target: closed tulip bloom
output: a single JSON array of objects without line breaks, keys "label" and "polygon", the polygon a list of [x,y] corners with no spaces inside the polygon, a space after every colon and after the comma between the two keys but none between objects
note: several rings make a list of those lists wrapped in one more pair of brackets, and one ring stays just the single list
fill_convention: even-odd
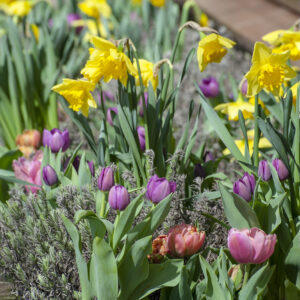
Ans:
[{"label": "closed tulip bloom", "polygon": [[141,126],[138,126],[137,129],[138,136],[139,140],[140,148],[143,152],[145,149],[145,128]]},{"label": "closed tulip bloom", "polygon": [[194,177],[206,178],[205,177],[205,170],[201,164],[199,163],[195,165],[194,172]]},{"label": "closed tulip bloom", "polygon": [[241,197],[248,202],[250,202],[252,196],[251,187],[247,184],[241,179],[240,179],[234,183],[233,188],[233,192]]},{"label": "closed tulip bloom", "polygon": [[190,256],[194,254],[199,251],[203,244],[205,240],[205,231],[198,232],[197,228],[191,225],[184,224],[180,224],[175,226],[169,230],[167,237],[167,244],[168,250],[171,255],[175,257],[183,257]]},{"label": "closed tulip bloom", "polygon": [[98,179],[98,186],[99,190],[104,191],[109,191],[114,185],[114,173],[112,168],[110,167],[106,167],[102,169]]},{"label": "closed tulip bloom", "polygon": [[42,173],[43,179],[45,184],[49,186],[53,186],[53,185],[57,184],[58,180],[58,179],[57,175],[55,171],[50,165],[46,165],[43,169]]},{"label": "closed tulip bloom", "polygon": [[255,227],[250,229],[239,229],[233,228],[229,231],[228,236],[228,247],[231,254],[237,262],[245,264],[259,264],[264,262],[273,254],[275,246],[277,239],[276,234],[272,234],[268,235],[263,231]]},{"label": "closed tulip bloom", "polygon": [[[139,114],[142,118],[144,116],[143,103],[143,101],[142,96],[139,101],[139,106],[138,104],[139,108]],[[144,96],[146,106],[147,108],[148,102],[148,93],[146,92],[145,91]]]},{"label": "closed tulip bloom", "polygon": [[269,166],[266,160],[263,160],[259,162],[258,171],[258,176],[262,178],[262,180],[266,181],[270,180],[271,176],[271,171]]},{"label": "closed tulip bloom", "polygon": [[107,109],[106,119],[107,117],[107,121],[112,127],[113,125],[112,112],[115,112],[113,113],[118,114],[118,108],[116,107],[112,107],[110,108]]},{"label": "closed tulip bloom", "polygon": [[68,149],[70,143],[68,130],[66,128],[62,133],[59,129],[55,128],[50,131],[44,129],[43,134],[43,143],[44,147],[48,146],[51,150],[53,153],[57,153],[61,149],[62,149],[62,153]]},{"label": "closed tulip bloom", "polygon": [[272,164],[276,170],[279,178],[281,181],[287,179],[289,176],[289,172],[287,168],[283,162],[283,161],[277,158],[272,161]]},{"label": "closed tulip bloom", "polygon": [[244,96],[248,95],[247,94],[248,84],[247,80],[244,80],[241,87],[241,91]]},{"label": "closed tulip bloom", "polygon": [[109,192],[108,200],[111,207],[112,208],[116,210],[123,210],[127,207],[130,202],[130,199],[129,194],[126,188],[120,185],[116,185],[112,187]]},{"label": "closed tulip bloom", "polygon": [[203,79],[199,85],[199,87],[204,95],[205,96],[209,98],[212,98],[218,96],[219,92],[219,86],[218,82],[215,77],[211,76],[208,77]]},{"label": "closed tulip bloom", "polygon": [[212,161],[216,160],[215,159],[213,155],[210,151],[206,151],[203,157],[204,162]]},{"label": "closed tulip bloom", "polygon": [[147,187],[146,197],[151,201],[156,204],[158,203],[165,198],[171,193],[175,192],[176,188],[176,183],[172,181],[168,181],[168,180],[164,178],[160,178],[156,175],[155,175],[150,178],[148,182]]},{"label": "closed tulip bloom", "polygon": [[242,179],[250,188],[252,193],[254,193],[256,183],[254,175],[250,175],[249,173],[245,172],[242,178]]},{"label": "closed tulip bloom", "polygon": [[88,161],[87,163],[90,170],[92,176],[96,175],[95,174],[95,169],[93,161]]}]

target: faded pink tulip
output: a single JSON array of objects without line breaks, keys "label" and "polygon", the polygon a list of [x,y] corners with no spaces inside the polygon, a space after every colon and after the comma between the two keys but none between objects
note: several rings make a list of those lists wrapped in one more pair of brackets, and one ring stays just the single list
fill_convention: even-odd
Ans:
[{"label": "faded pink tulip", "polygon": [[167,244],[168,250],[171,255],[175,257],[181,257],[190,256],[194,254],[199,251],[203,244],[205,240],[205,231],[198,232],[197,228],[191,225],[185,224],[180,224],[171,228],[168,233],[167,238]]},{"label": "faded pink tulip", "polygon": [[228,236],[228,247],[232,256],[234,257],[237,262],[245,264],[259,264],[264,262],[273,254],[275,246],[277,239],[276,234],[270,234],[268,235],[263,231],[255,227],[250,229],[240,229],[233,228],[229,231]]},{"label": "faded pink tulip", "polygon": [[42,184],[41,175],[41,166],[43,154],[44,153],[40,150],[35,153],[33,157],[27,159],[24,157],[20,157],[18,160],[14,160],[12,165],[16,178],[34,184],[38,185],[40,187],[26,185],[25,187],[27,192],[31,191],[32,193],[36,193],[40,188]]}]

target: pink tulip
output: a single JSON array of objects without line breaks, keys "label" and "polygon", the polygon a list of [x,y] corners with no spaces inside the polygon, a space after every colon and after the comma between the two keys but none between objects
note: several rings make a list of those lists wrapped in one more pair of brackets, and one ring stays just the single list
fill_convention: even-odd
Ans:
[{"label": "pink tulip", "polygon": [[167,238],[167,244],[168,250],[171,255],[175,257],[181,257],[190,256],[194,254],[199,251],[203,244],[205,239],[205,231],[198,232],[197,228],[191,225],[184,224],[180,224],[171,228],[168,233]]},{"label": "pink tulip", "polygon": [[276,234],[272,234],[268,235],[263,231],[255,227],[250,229],[239,229],[233,228],[229,231],[228,236],[228,247],[232,256],[234,257],[237,262],[245,264],[259,264],[264,262],[273,254],[275,245],[277,241]]},{"label": "pink tulip", "polygon": [[[43,152],[41,151],[37,151],[33,157],[29,159],[24,158],[26,157],[21,157],[17,160],[14,160],[12,165],[16,178],[40,186],[42,185],[41,174],[41,167]],[[31,191],[32,193],[36,193],[40,188],[41,187],[31,186],[25,186],[27,192]]]}]

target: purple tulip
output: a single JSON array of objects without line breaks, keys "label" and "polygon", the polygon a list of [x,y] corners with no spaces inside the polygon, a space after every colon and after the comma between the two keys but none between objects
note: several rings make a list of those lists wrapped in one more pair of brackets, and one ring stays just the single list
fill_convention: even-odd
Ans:
[{"label": "purple tulip", "polygon": [[212,161],[216,160],[215,159],[213,155],[210,151],[206,151],[203,157],[204,162]]},{"label": "purple tulip", "polygon": [[145,151],[145,128],[141,126],[138,126],[137,129],[138,136],[139,140],[140,148],[142,151]]},{"label": "purple tulip", "polygon": [[87,163],[90,170],[92,176],[96,175],[95,174],[95,169],[93,161],[88,161]]},{"label": "purple tulip", "polygon": [[212,98],[218,96],[219,92],[219,86],[218,82],[215,77],[211,76],[208,77],[203,79],[199,85],[199,87],[204,95],[205,96],[209,98]]},{"label": "purple tulip", "polygon": [[240,179],[234,183],[233,188],[233,192],[241,197],[248,202],[252,201],[251,200],[252,194],[251,190],[251,186],[247,184],[241,179]]},{"label": "purple tulip", "polygon": [[33,157],[26,159],[25,157],[21,157],[16,160],[13,161],[12,165],[15,175],[15,177],[21,180],[34,184],[39,185],[37,186],[30,186],[26,185],[25,188],[27,192],[37,193],[37,192],[42,184],[41,177],[41,165],[43,156],[43,152],[40,150],[35,153]]},{"label": "purple tulip", "polygon": [[251,175],[246,172],[245,172],[242,178],[242,180],[243,180],[245,184],[249,186],[251,190],[251,193],[254,193],[256,183],[254,175]]},{"label": "purple tulip", "polygon": [[104,191],[109,191],[114,185],[114,173],[112,168],[110,167],[106,167],[102,169],[98,179],[98,186],[99,190]]},{"label": "purple tulip", "polygon": [[205,177],[205,170],[201,164],[199,163],[195,165],[194,172],[194,177],[206,178]]},{"label": "purple tulip", "polygon": [[269,166],[266,160],[263,160],[259,162],[258,171],[258,176],[262,178],[262,180],[266,181],[270,180],[271,176],[271,171]]},{"label": "purple tulip", "polygon": [[[78,172],[80,164],[80,157],[78,156],[76,156],[73,161],[72,164],[74,168],[76,171],[77,172]],[[64,162],[63,164],[63,168],[65,172],[66,170],[66,169],[70,160],[71,157],[67,157]]]},{"label": "purple tulip", "polygon": [[248,84],[247,80],[244,80],[242,84],[241,91],[244,96],[248,95],[247,94]]},{"label": "purple tulip", "polygon": [[130,202],[130,199],[129,194],[126,188],[120,185],[114,185],[110,190],[108,198],[108,201],[111,207],[112,208],[116,210],[123,210],[127,207]]},{"label": "purple tulip", "polygon": [[[106,101],[110,101],[114,102],[115,99],[114,98],[113,94],[108,91],[102,91],[102,96],[105,104]],[[99,91],[97,94],[98,104],[101,105],[101,97]]]},{"label": "purple tulip", "polygon": [[272,161],[272,164],[276,170],[279,178],[281,181],[287,179],[289,176],[289,172],[287,168],[283,162],[283,161],[277,158]]},{"label": "purple tulip", "polygon": [[[81,20],[81,16],[79,14],[73,13],[69,13],[67,16],[67,22],[69,26],[72,26],[73,22],[79,20]],[[79,26],[77,27],[76,28],[76,34],[80,34],[81,30],[82,32],[83,26]]]},{"label": "purple tulip", "polygon": [[[142,118],[144,116],[143,103],[143,101],[142,96],[139,101],[139,106],[138,104],[139,108],[139,114]],[[144,96],[146,106],[147,108],[148,102],[148,93],[146,92],[145,91]]]},{"label": "purple tulip", "polygon": [[157,204],[171,193],[175,192],[176,188],[176,183],[172,181],[168,181],[168,180],[164,178],[160,178],[156,175],[155,175],[150,178],[148,182],[147,187],[146,197],[154,203]]},{"label": "purple tulip", "polygon": [[118,114],[118,108],[116,107],[110,107],[112,108],[108,108],[107,110],[106,119],[107,117],[107,121],[112,127],[113,125],[113,121],[111,113],[114,112],[116,114]]},{"label": "purple tulip", "polygon": [[232,256],[234,257],[237,262],[244,264],[259,264],[264,262],[273,254],[275,246],[277,239],[276,234],[272,234],[268,235],[263,231],[257,228],[245,229],[240,229],[232,228],[228,234],[228,247]]},{"label": "purple tulip", "polygon": [[57,175],[55,171],[50,165],[46,165],[43,169],[42,174],[44,182],[46,185],[51,186],[56,185],[58,183],[58,179]]},{"label": "purple tulip", "polygon": [[62,133],[59,129],[55,128],[50,131],[44,129],[43,134],[43,145],[44,147],[48,146],[51,150],[53,153],[57,153],[61,148],[63,153],[64,152],[68,149],[70,143],[68,130],[66,128]]}]

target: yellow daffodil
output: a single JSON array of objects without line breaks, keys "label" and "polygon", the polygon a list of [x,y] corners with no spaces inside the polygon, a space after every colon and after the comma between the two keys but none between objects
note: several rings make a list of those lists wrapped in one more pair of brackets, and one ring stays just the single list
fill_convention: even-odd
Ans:
[{"label": "yellow daffodil", "polygon": [[204,27],[208,26],[208,16],[204,13],[203,12],[200,14],[199,21],[200,26]]},{"label": "yellow daffodil", "polygon": [[133,0],[131,1],[133,5],[138,6],[140,6],[142,4],[142,0]]},{"label": "yellow daffodil", "polygon": [[103,16],[107,18],[111,16],[111,9],[109,5],[107,4],[106,0],[84,0],[84,1],[78,4],[78,5],[82,12],[91,17],[92,17],[99,20],[100,16]]},{"label": "yellow daffodil", "polygon": [[[247,132],[248,144],[249,148],[249,152],[250,156],[252,156],[254,147],[254,130],[250,130],[248,131]],[[261,137],[259,141],[259,149],[272,147],[272,145],[265,137]],[[245,155],[245,140],[235,140],[235,143],[242,154]],[[230,154],[230,150],[226,148],[223,152],[224,155],[228,155]]]},{"label": "yellow daffodil", "polygon": [[274,53],[281,53],[288,50],[290,51],[290,57],[288,57],[292,60],[299,60],[300,58],[300,32],[295,32],[287,30],[279,30],[272,32],[262,37],[262,39],[275,47],[273,50]]},{"label": "yellow daffodil", "polygon": [[97,37],[93,37],[92,42],[96,48],[90,48],[90,57],[85,66],[81,71],[84,77],[93,82],[96,83],[103,78],[106,83],[113,79],[119,80],[126,87],[128,77],[128,73],[135,77],[137,74],[136,70],[128,57],[112,43],[104,39]]},{"label": "yellow daffodil", "polygon": [[233,102],[225,103],[217,105],[215,108],[216,111],[220,111],[223,113],[228,115],[228,120],[233,121],[238,121],[238,113],[240,109],[245,119],[252,119],[254,118],[253,114],[255,109],[253,104],[250,103],[243,100],[242,96],[239,96],[237,100],[238,101]]},{"label": "yellow daffodil", "polygon": [[272,53],[271,49],[262,43],[258,42],[255,45],[253,54],[252,59],[252,65],[249,71],[245,76],[248,82],[247,96],[250,97],[254,96],[259,93],[263,89],[265,89],[272,93],[276,97],[279,93],[281,84],[287,79],[290,79],[296,76],[296,72],[292,68],[287,65],[287,61],[289,57],[289,51],[284,52],[279,54]]},{"label": "yellow daffodil", "polygon": [[[143,84],[146,88],[148,86],[149,82],[150,81],[154,90],[156,90],[158,83],[158,75],[156,76],[155,77],[153,73],[154,65],[153,63],[143,59],[139,59],[139,64],[141,71],[141,73]],[[139,78],[139,74],[137,73],[136,77],[135,75],[137,85],[139,86],[140,84]],[[134,66],[138,71],[136,60],[134,62]]]},{"label": "yellow daffodil", "polygon": [[37,41],[39,41],[39,29],[37,25],[35,24],[31,24],[31,28],[33,33],[36,40]]},{"label": "yellow daffodil", "polygon": [[63,79],[63,83],[57,85],[52,88],[52,90],[63,96],[69,103],[70,108],[75,111],[81,111],[84,116],[88,117],[89,107],[97,108],[97,105],[91,93],[95,88],[95,83],[80,79],[79,80],[67,79]]},{"label": "yellow daffodil", "polygon": [[72,22],[72,26],[77,27],[86,27],[88,28],[88,32],[85,35],[83,39],[86,42],[90,42],[94,36],[97,36],[100,32],[101,37],[102,37],[106,38],[108,33],[106,29],[100,21],[96,21],[93,19],[79,19],[81,20],[76,20]]},{"label": "yellow daffodil", "polygon": [[167,0],[150,0],[150,1],[152,5],[157,7],[161,7],[165,5],[165,1]]},{"label": "yellow daffodil", "polygon": [[236,43],[231,40],[214,33],[208,35],[201,39],[198,45],[197,53],[197,57],[200,71],[204,71],[206,67],[209,63],[220,63],[222,59],[226,54],[227,53],[227,49],[232,48],[235,44]]},{"label": "yellow daffodil", "polygon": [[[293,97],[293,105],[296,105],[296,101],[297,95],[298,87],[300,84],[300,82],[295,83],[292,87],[291,85],[290,89],[291,90]],[[285,97],[286,95],[286,94],[282,88],[280,90],[280,95],[281,97]]]},{"label": "yellow daffodil", "polygon": [[3,0],[1,1],[0,2],[0,10],[4,11],[5,14],[13,16],[13,15],[16,16],[23,17],[27,15],[30,11],[31,10],[33,5],[32,1],[23,1],[21,0],[17,1]]},{"label": "yellow daffodil", "polygon": [[[263,101],[260,99],[258,99],[258,103],[262,108],[264,111],[265,115],[269,115],[270,113]],[[253,105],[254,108],[255,104],[255,97],[251,97],[250,99],[249,97],[249,103]]]}]

